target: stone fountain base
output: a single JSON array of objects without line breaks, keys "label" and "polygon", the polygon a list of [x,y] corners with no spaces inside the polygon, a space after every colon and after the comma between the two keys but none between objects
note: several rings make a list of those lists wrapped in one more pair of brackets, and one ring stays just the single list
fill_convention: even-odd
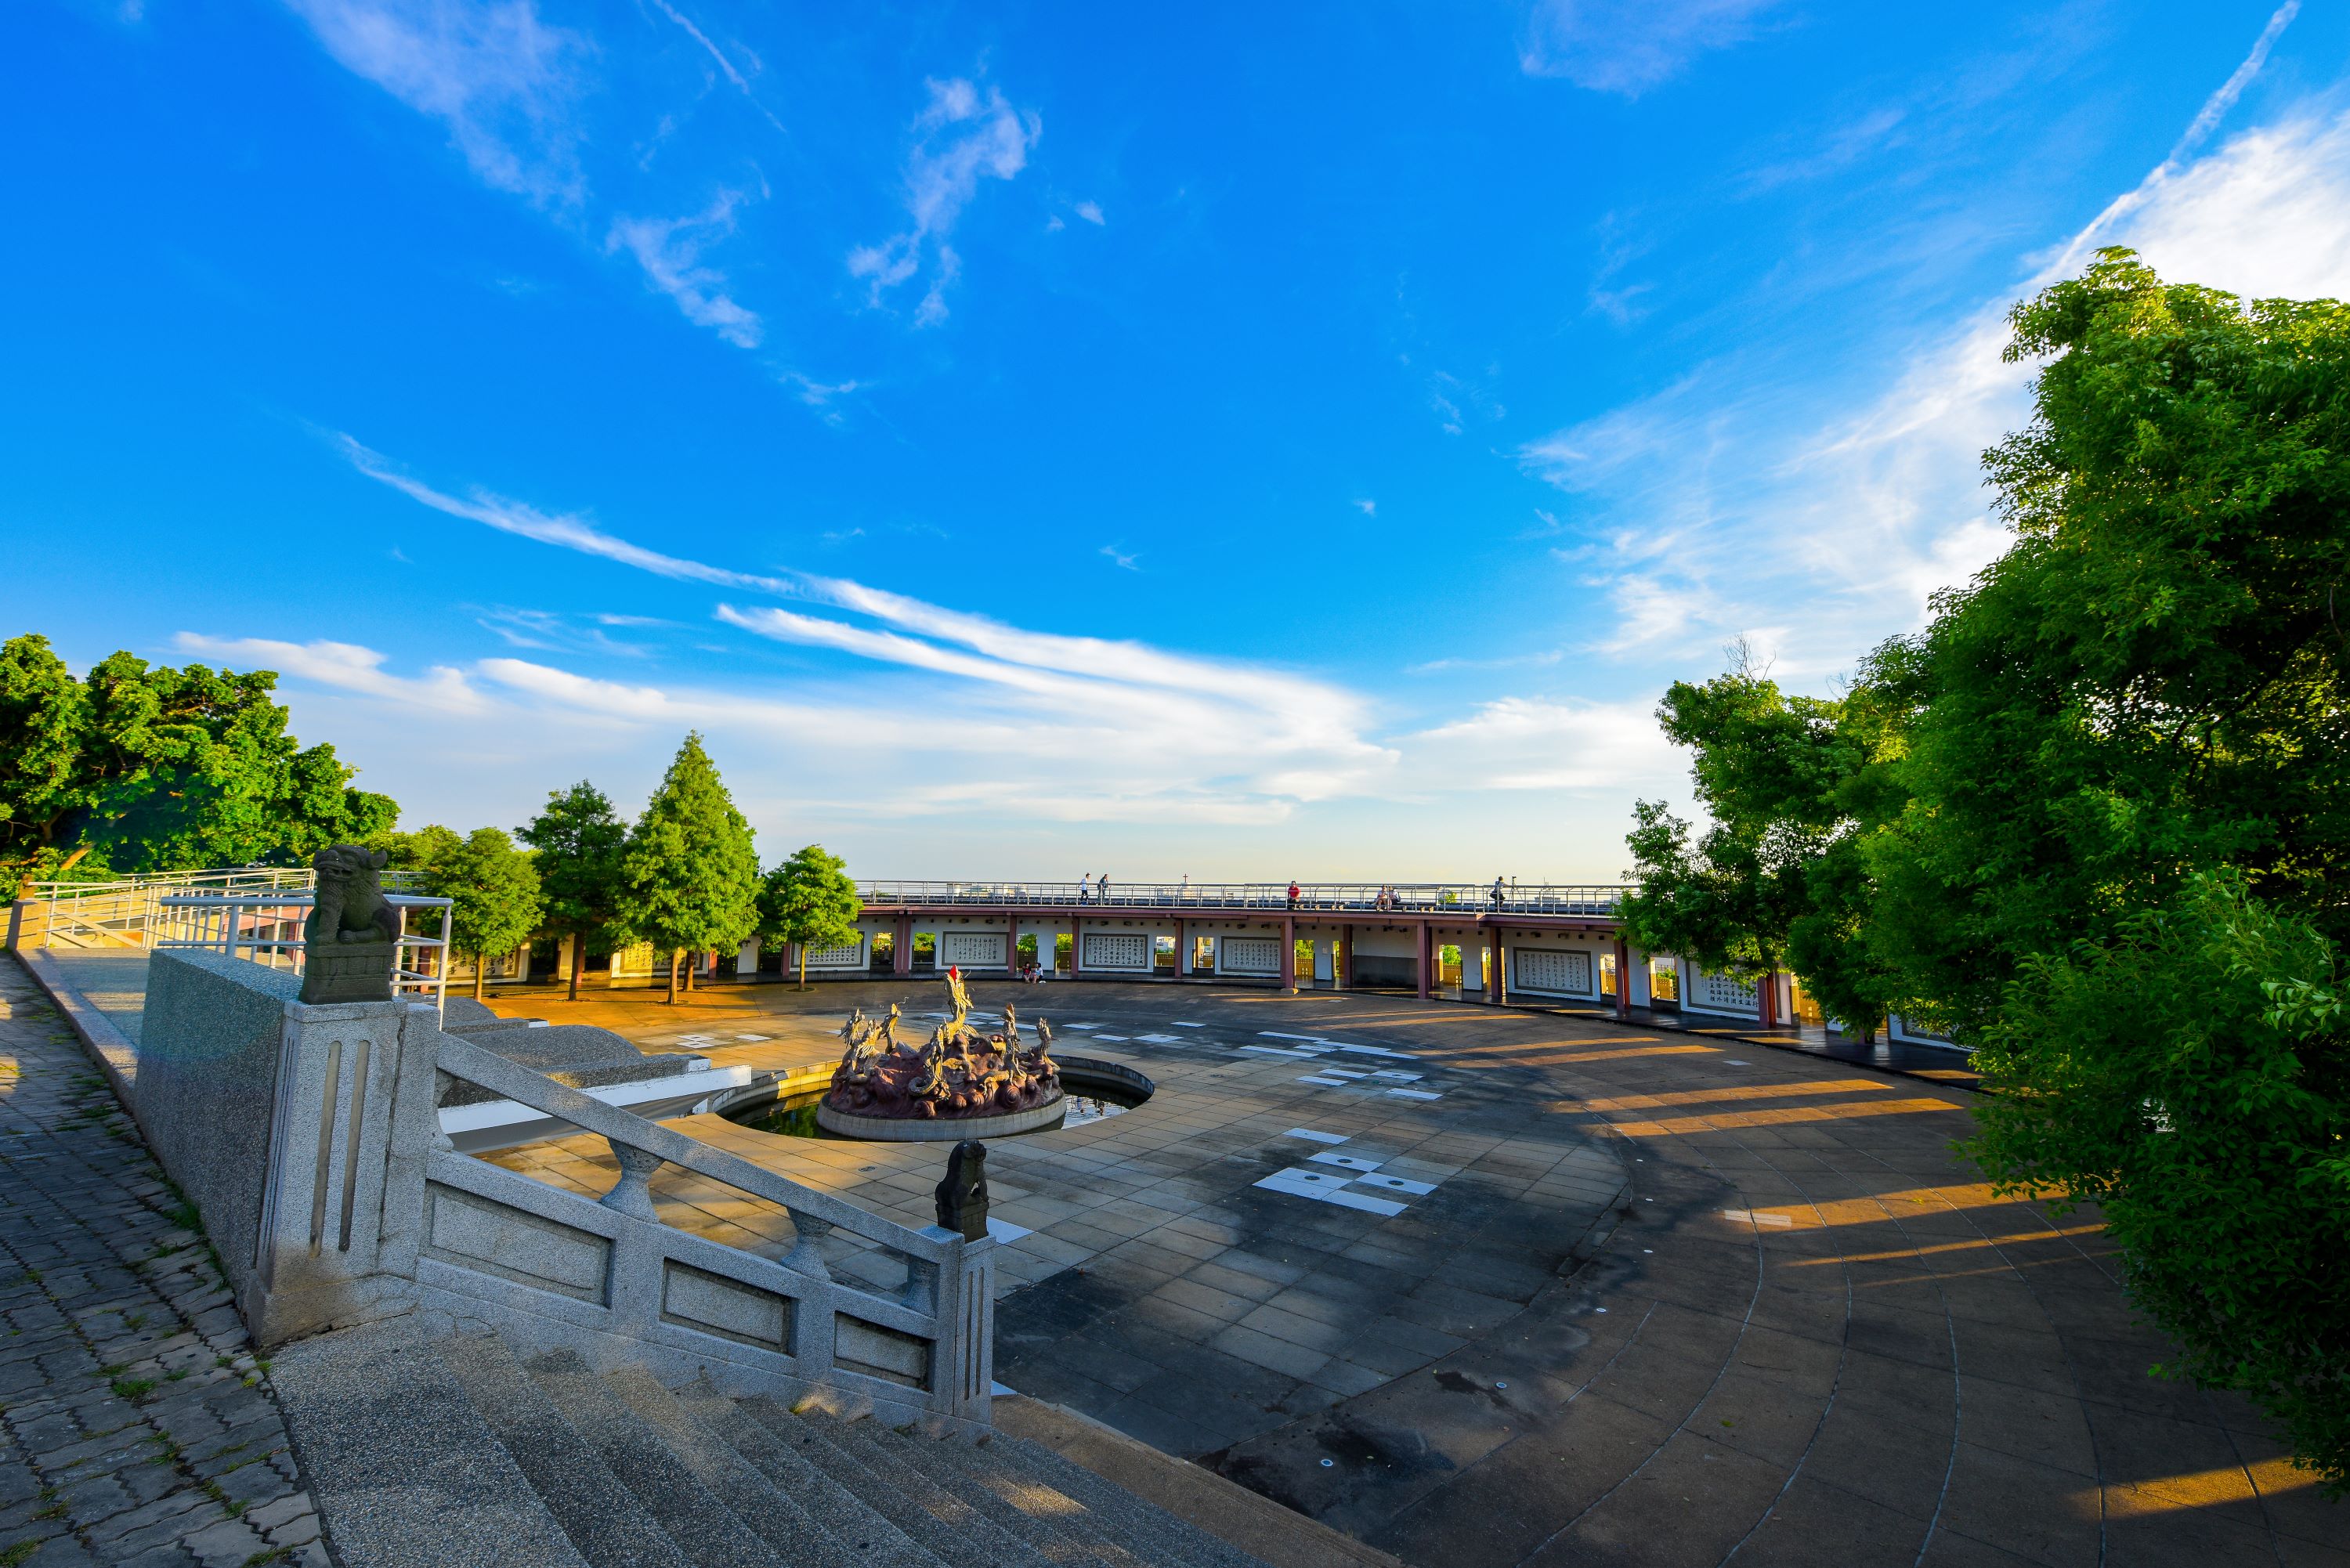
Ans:
[{"label": "stone fountain base", "polygon": [[1064,1117],[1067,1109],[1066,1095],[1056,1089],[1049,1100],[1015,1111],[928,1117],[864,1116],[840,1109],[823,1100],[816,1107],[816,1119],[821,1127],[838,1136],[873,1141],[956,1141],[1015,1136],[1055,1125]]}]

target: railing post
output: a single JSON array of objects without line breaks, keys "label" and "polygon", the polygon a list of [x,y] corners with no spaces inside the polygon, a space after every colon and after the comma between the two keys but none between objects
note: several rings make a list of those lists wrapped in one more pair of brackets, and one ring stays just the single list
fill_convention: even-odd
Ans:
[{"label": "railing post", "polygon": [[993,1324],[994,1255],[997,1244],[992,1238],[968,1241],[957,1232],[932,1225],[922,1233],[950,1245],[947,1258],[938,1266],[939,1286],[935,1309],[941,1333],[934,1356],[931,1394],[937,1415],[985,1426],[990,1423],[989,1404],[993,1392]]}]

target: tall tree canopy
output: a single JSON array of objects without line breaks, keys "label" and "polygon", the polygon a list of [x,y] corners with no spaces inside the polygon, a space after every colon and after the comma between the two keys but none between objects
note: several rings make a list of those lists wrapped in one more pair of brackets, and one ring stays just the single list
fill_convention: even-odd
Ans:
[{"label": "tall tree canopy", "polygon": [[769,872],[760,890],[758,904],[759,935],[763,940],[789,941],[800,948],[800,983],[806,984],[806,957],[808,947],[837,947],[858,940],[857,921],[863,909],[854,881],[846,872],[844,860],[816,845],[806,846]]},{"label": "tall tree canopy", "polygon": [[1630,838],[1638,888],[1622,905],[1627,934],[1642,948],[1681,954],[1717,972],[1758,976],[1792,966],[1832,1013],[1869,1028],[1884,1012],[1889,980],[1854,940],[1869,898],[1861,831],[1887,793],[1884,722],[1868,691],[1829,701],[1783,693],[1741,645],[1729,672],[1702,685],[1675,682],[1659,710],[1669,737],[1693,751],[1696,792],[1711,820],[1702,834],[1659,802],[1640,802]]},{"label": "tall tree canopy", "polygon": [[761,879],[751,828],[733,805],[697,732],[689,734],[630,834],[622,852],[619,926],[668,958],[670,1000],[675,1001],[678,957],[684,952],[737,946],[756,929]]},{"label": "tall tree canopy", "polygon": [[538,928],[543,906],[541,883],[531,855],[518,849],[504,829],[484,826],[460,840],[447,829],[427,829],[435,854],[421,867],[422,888],[431,895],[451,898],[451,947],[473,961],[473,993],[477,1001],[482,995],[487,960],[514,950],[532,937]]},{"label": "tall tree canopy", "polygon": [[568,997],[577,1000],[587,948],[592,940],[600,949],[610,942],[616,913],[622,902],[621,862],[628,832],[604,794],[584,779],[566,790],[551,792],[546,805],[517,835],[534,849],[546,901],[545,922],[549,929],[568,940],[571,950]]},{"label": "tall tree canopy", "polygon": [[[2032,422],[1985,457],[2015,543],[1970,585],[1938,596],[1928,629],[1879,649],[1837,703],[1784,698],[1742,671],[1668,700],[1667,725],[1699,749],[1700,792],[1718,818],[1703,846],[1675,839],[1645,807],[1635,854],[1666,871],[1639,901],[1659,934],[1701,929],[1720,880],[1759,907],[1752,951],[1783,935],[1794,965],[1857,976],[1848,1017],[1871,1000],[1957,1030],[1990,1085],[1970,1152],[1999,1184],[2098,1202],[2123,1248],[2132,1300],[2180,1345],[2177,1371],[2253,1396],[2333,1488],[2350,1486],[2350,1059],[2339,976],[2350,917],[2350,725],[2341,679],[2350,622],[2350,310],[2336,302],[2256,301],[2159,279],[2126,251],[2105,251],[2089,269],[2016,307],[2010,358],[2041,359]],[[1803,882],[1802,914],[1760,898],[1771,877]],[[1824,818],[1806,770],[1817,760],[1836,815]],[[1815,918],[1816,946],[1794,933]]]},{"label": "tall tree canopy", "polygon": [[78,680],[40,636],[26,634],[0,644],[0,870],[16,878],[40,877],[77,860],[130,873],[305,858],[326,844],[368,839],[390,828],[398,811],[389,797],[350,787],[355,770],[339,763],[330,744],[305,748],[286,732],[287,711],[271,701],[276,674],[154,666],[126,652],[116,652]]}]

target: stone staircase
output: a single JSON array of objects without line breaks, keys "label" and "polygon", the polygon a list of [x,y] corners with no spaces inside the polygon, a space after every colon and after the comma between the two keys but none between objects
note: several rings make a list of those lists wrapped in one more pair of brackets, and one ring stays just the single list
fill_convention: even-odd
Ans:
[{"label": "stone staircase", "polygon": [[765,1397],[727,1397],[704,1381],[670,1389],[639,1367],[597,1372],[572,1350],[520,1355],[493,1332],[453,1332],[409,1317],[299,1342],[280,1351],[270,1374],[338,1558],[348,1568],[1263,1568],[1257,1560],[1039,1446],[1000,1432],[978,1441],[936,1438],[825,1411],[807,1400],[793,1411]]}]

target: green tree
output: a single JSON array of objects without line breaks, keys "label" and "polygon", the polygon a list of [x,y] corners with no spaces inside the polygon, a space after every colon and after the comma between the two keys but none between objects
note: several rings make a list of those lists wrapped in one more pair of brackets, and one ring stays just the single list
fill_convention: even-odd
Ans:
[{"label": "green tree", "polygon": [[437,854],[421,867],[423,887],[430,894],[452,899],[451,945],[454,950],[473,960],[473,996],[482,999],[487,959],[511,951],[530,939],[538,929],[543,905],[540,880],[530,854],[516,848],[512,838],[502,829],[484,826],[449,847],[436,843]]},{"label": "green tree", "polygon": [[80,766],[80,747],[88,727],[87,693],[43,637],[26,634],[0,644],[0,865],[26,878],[54,873],[68,853],[69,825],[88,796]]},{"label": "green tree", "polygon": [[287,711],[271,700],[276,675],[156,666],[118,651],[77,682],[42,638],[27,634],[0,645],[0,867],[23,877],[44,876],[82,859],[132,873],[264,861],[299,861],[330,842],[360,841],[390,828],[398,813],[390,798],[349,786],[354,774],[326,744],[305,749],[286,731]]},{"label": "green tree", "polygon": [[1790,966],[1831,1014],[1869,1034],[1885,1012],[1892,980],[1856,940],[1872,893],[1860,855],[1864,832],[1893,788],[1885,774],[1888,742],[1879,695],[1866,688],[1834,701],[1786,694],[1755,666],[1742,644],[1728,672],[1702,685],[1676,682],[1658,709],[1667,736],[1692,750],[1695,792],[1711,822],[1702,834],[1660,802],[1638,802],[1629,844],[1638,888],[1622,905],[1627,937],[1645,949],[1684,954],[1709,970],[1756,979]]},{"label": "green tree", "polygon": [[768,873],[761,888],[758,901],[758,935],[763,941],[790,941],[799,947],[801,988],[806,989],[806,956],[808,946],[835,947],[856,940],[862,907],[854,879],[847,875],[844,860],[812,844],[800,849]]},{"label": "green tree", "polygon": [[[2252,301],[2160,279],[2126,251],[2104,251],[2088,269],[2016,307],[2009,358],[2041,359],[2030,424],[1985,456],[2015,543],[1968,586],[1938,595],[1928,629],[1879,649],[1847,697],[1836,727],[1869,743],[1849,825],[1804,856],[1806,877],[1852,844],[1853,919],[1831,945],[1897,1008],[1976,1042],[1990,1098],[1968,1152],[2002,1186],[2097,1203],[2124,1249],[2134,1302],[2179,1345],[2173,1371],[2252,1395],[2334,1491],[2350,1489],[2350,1295],[2344,1267],[2350,1079],[2338,996],[2350,912],[2350,713],[2343,688],[2350,519],[2350,309],[2336,302]],[[1764,749],[1733,726],[1713,738],[1725,751]]]},{"label": "green tree", "polygon": [[633,829],[622,852],[619,926],[668,957],[668,1001],[676,1001],[678,960],[683,953],[738,945],[757,928],[760,874],[750,826],[733,803],[697,732],[689,734]]},{"label": "green tree", "polygon": [[2128,1294],[2179,1346],[2163,1370],[2251,1396],[2292,1436],[2298,1458],[2338,1487],[2350,1471],[2350,1100],[2345,1094],[2345,1029],[2338,950],[2310,920],[2249,894],[2236,874],[2196,875],[2161,906],[2125,917],[2109,940],[2025,958],[1974,1063],[2015,1091],[1984,1100],[1970,1152],[2003,1189],[2056,1189],[2059,1210],[2095,1200],[2120,1252]]},{"label": "green tree", "polygon": [[546,923],[570,943],[569,1000],[577,1001],[588,943],[609,944],[615,915],[621,903],[621,859],[628,835],[607,797],[584,779],[567,790],[551,792],[546,807],[517,835],[534,849],[546,900]]}]

